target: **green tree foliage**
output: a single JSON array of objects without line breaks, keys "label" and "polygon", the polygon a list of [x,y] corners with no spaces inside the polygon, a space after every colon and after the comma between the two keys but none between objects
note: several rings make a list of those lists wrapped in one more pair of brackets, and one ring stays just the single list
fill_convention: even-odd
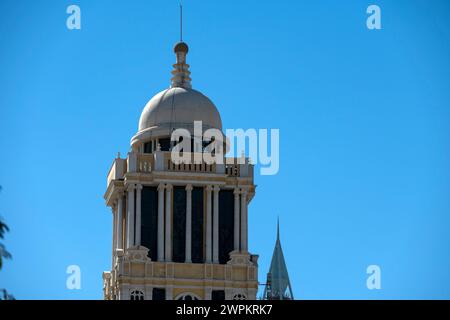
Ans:
[{"label": "green tree foliage", "polygon": [[[11,259],[12,256],[11,255],[6,249],[5,245],[2,243],[0,243],[0,269],[2,268],[3,264],[3,259]],[[4,237],[5,233],[9,231],[9,229],[5,222],[1,220],[0,221],[0,239],[4,239]]]},{"label": "green tree foliage", "polygon": [[[3,259],[11,259],[12,255],[8,252],[4,244],[0,242],[0,270],[2,269],[3,263]],[[6,233],[9,232],[9,228],[0,216],[0,240],[3,240]],[[14,297],[8,293],[5,289],[0,289],[0,300],[14,300]],[[0,187],[0,192],[1,190],[1,185]]]},{"label": "green tree foliage", "polygon": [[[11,255],[6,249],[5,245],[4,244],[0,242],[0,270],[2,269],[3,263],[3,259],[11,259],[12,256]],[[6,232],[10,231],[9,230],[8,226],[6,224],[0,216],[0,239],[3,240]],[[2,188],[0,185],[0,192]]]}]

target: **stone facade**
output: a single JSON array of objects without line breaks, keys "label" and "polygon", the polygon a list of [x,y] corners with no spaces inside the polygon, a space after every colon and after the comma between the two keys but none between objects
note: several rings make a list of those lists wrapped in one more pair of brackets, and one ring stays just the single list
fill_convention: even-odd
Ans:
[{"label": "stone facade", "polygon": [[[113,222],[112,257],[112,269],[103,274],[104,298],[110,300],[203,299],[256,299],[258,284],[258,256],[248,253],[248,205],[254,196],[253,165],[245,158],[228,158],[222,164],[201,162],[175,164],[171,158],[171,151],[160,146],[170,138],[170,131],[196,118],[196,111],[207,122],[206,126],[222,130],[220,116],[212,102],[191,88],[188,66],[186,62],[187,46],[176,45],[177,62],[174,66],[172,89],[181,89],[172,92],[173,104],[171,114],[161,96],[157,102],[152,98],[150,107],[144,109],[138,132],[131,140],[131,149],[126,158],[116,157],[107,176],[106,204],[112,209]],[[147,229],[143,227],[143,206],[149,203],[143,192],[144,187],[153,187],[156,197],[152,197],[155,223]],[[224,240],[221,236],[220,220],[223,216],[233,223],[228,231],[228,238]],[[193,262],[193,242],[197,238],[201,239],[201,261]],[[220,193],[227,191],[234,202],[226,208],[222,206]],[[183,244],[182,261],[174,261],[174,245]],[[185,202],[181,205],[174,200],[174,188],[181,189]],[[193,203],[193,188],[202,192],[203,203]],[[227,253],[227,261],[221,261],[219,255],[224,249],[223,243],[234,249]],[[202,229],[198,231],[193,215],[198,217],[198,212],[202,212]],[[174,205],[184,209],[179,213],[183,220],[174,219]],[[154,248],[152,253],[143,245],[144,239]],[[183,242],[174,230],[183,230]],[[142,234],[154,229],[154,235]],[[197,213],[193,208],[201,208]]]}]

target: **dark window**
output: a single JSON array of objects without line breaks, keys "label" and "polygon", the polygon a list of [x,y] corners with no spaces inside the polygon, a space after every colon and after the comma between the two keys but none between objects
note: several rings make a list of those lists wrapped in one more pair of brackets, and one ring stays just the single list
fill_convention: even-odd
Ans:
[{"label": "dark window", "polygon": [[212,300],[215,301],[221,301],[225,300],[225,291],[223,290],[213,290],[212,293]]},{"label": "dark window", "polygon": [[153,261],[157,261],[157,228],[158,206],[158,194],[157,187],[144,186],[142,190],[141,203],[141,245],[149,249],[149,256]]},{"label": "dark window", "polygon": [[185,262],[185,251],[186,223],[186,192],[185,187],[174,187],[173,196],[173,258],[172,256],[174,262]]},{"label": "dark window", "polygon": [[153,288],[153,296],[152,300],[160,301],[165,300],[166,300],[166,294],[165,289],[159,288]]},{"label": "dark window", "polygon": [[136,301],[140,301],[144,300],[144,295],[142,291],[134,290],[136,291],[132,291],[130,296],[130,300]]},{"label": "dark window", "polygon": [[244,294],[239,293],[235,295],[234,294],[233,300],[247,300],[246,296]]},{"label": "dark window", "polygon": [[181,301],[182,300],[189,301],[200,300],[197,297],[193,296],[190,294],[186,294],[181,296],[176,299]]},{"label": "dark window", "polygon": [[148,153],[146,154],[152,153],[152,142],[148,142],[144,144],[144,153]]},{"label": "dark window", "polygon": [[234,194],[233,190],[221,190],[219,193],[219,231],[219,262],[222,264],[226,264],[229,260],[229,254],[234,248]]},{"label": "dark window", "polygon": [[170,138],[162,138],[164,139],[159,139],[159,143],[161,148],[161,151],[170,151],[171,143]]},{"label": "dark window", "polygon": [[204,196],[204,192],[202,187],[194,187],[192,193],[192,263],[203,263],[203,238],[204,204],[203,200]]}]

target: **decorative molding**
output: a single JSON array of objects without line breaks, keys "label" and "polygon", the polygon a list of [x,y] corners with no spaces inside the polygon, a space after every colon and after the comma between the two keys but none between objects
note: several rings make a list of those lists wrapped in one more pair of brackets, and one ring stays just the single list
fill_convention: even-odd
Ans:
[{"label": "decorative molding", "polygon": [[183,292],[177,295],[174,299],[175,300],[185,300],[186,297],[189,296],[195,299],[191,299],[193,300],[202,300],[200,296],[192,292],[186,291],[188,292]]},{"label": "decorative molding", "polygon": [[236,251],[232,251],[230,254],[230,260],[226,263],[229,265],[239,265],[250,266],[254,266],[253,262],[250,259],[250,254],[247,252]]},{"label": "decorative molding", "polygon": [[[138,262],[145,263],[153,261],[148,257],[148,255],[149,249],[143,246],[133,246],[125,250],[124,253],[123,261],[130,262]],[[120,250],[115,250],[118,251]]]}]

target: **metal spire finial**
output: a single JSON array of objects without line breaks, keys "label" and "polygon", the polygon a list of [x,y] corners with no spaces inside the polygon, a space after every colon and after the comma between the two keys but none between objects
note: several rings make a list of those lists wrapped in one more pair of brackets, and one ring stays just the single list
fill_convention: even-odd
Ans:
[{"label": "metal spire finial", "polygon": [[183,42],[183,8],[182,1],[180,1],[180,42]]},{"label": "metal spire finial", "polygon": [[280,239],[280,233],[279,229],[280,231],[279,227],[279,223],[280,225],[279,220],[279,215],[277,218],[277,241],[281,240]]},{"label": "metal spire finial", "polygon": [[190,89],[192,88],[189,68],[189,64],[186,63],[186,58],[189,48],[187,44],[182,41],[183,37],[183,14],[182,1],[180,1],[180,42],[177,43],[174,48],[174,51],[176,55],[176,62],[173,66],[174,68],[171,72],[173,76],[171,79],[171,88],[180,87]]}]

